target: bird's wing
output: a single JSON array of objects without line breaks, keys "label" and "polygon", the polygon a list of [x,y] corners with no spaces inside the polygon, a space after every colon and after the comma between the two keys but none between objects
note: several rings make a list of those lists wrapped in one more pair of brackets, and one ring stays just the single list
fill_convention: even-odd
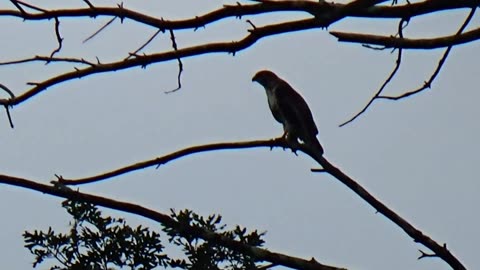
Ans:
[{"label": "bird's wing", "polygon": [[300,128],[308,133],[304,135],[315,137],[318,133],[318,130],[313,119],[313,116],[306,102],[301,95],[296,92],[287,82],[281,80],[278,85],[276,90],[277,99],[279,108],[282,112],[284,118],[291,123],[297,123],[302,126]]}]

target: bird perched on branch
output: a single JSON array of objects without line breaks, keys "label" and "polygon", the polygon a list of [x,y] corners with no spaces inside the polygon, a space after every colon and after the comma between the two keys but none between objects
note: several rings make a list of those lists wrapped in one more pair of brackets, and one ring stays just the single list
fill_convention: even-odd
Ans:
[{"label": "bird perched on branch", "polygon": [[269,70],[263,70],[256,73],[251,81],[257,82],[265,88],[270,109],[275,119],[283,125],[284,132],[283,136],[292,147],[294,151],[299,143],[298,138],[302,141],[305,146],[319,155],[323,155],[323,149],[316,137],[318,131],[311,112],[306,102],[299,93],[298,93],[285,81]]}]

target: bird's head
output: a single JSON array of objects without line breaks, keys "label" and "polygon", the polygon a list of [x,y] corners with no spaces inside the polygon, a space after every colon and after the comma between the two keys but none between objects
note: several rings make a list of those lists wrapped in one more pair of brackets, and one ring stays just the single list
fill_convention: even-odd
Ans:
[{"label": "bird's head", "polygon": [[272,72],[268,70],[261,70],[254,75],[252,79],[253,82],[257,82],[266,88],[266,89],[269,88],[273,87],[277,83],[278,77]]}]

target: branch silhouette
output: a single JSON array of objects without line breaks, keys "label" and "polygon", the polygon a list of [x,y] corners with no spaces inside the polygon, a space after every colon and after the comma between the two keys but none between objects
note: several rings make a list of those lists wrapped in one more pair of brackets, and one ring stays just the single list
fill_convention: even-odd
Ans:
[{"label": "branch silhouette", "polygon": [[[27,21],[50,20],[55,20],[55,35],[59,46],[48,56],[36,56],[18,60],[5,61],[0,65],[17,64],[31,61],[60,62],[78,63],[88,65],[83,68],[76,68],[72,71],[63,73],[40,82],[29,82],[33,87],[19,94],[14,99],[0,99],[0,105],[14,106],[23,102],[52,86],[72,80],[86,77],[91,75],[137,67],[145,67],[151,64],[175,60],[179,61],[183,58],[213,53],[227,53],[234,54],[251,46],[263,37],[296,31],[318,28],[324,28],[347,17],[390,18],[396,18],[405,19],[438,11],[452,9],[471,8],[477,5],[477,1],[472,0],[452,1],[442,1],[428,0],[423,2],[396,6],[383,6],[377,5],[387,0],[358,0],[345,4],[337,4],[324,2],[302,1],[262,1],[258,3],[248,4],[226,5],[214,11],[192,18],[180,20],[168,20],[147,15],[126,8],[121,5],[114,7],[95,7],[89,1],[84,2],[90,7],[74,9],[55,9],[49,10],[19,1],[11,1],[18,10],[0,10],[0,16],[8,16],[17,17]],[[108,63],[99,63],[95,64],[81,58],[76,59],[69,57],[58,58],[52,56],[60,51],[63,39],[60,35],[59,28],[61,18],[81,17],[94,18],[105,16],[122,20],[128,19],[144,25],[156,28],[162,32],[184,29],[191,29],[195,30],[230,17],[240,18],[247,15],[258,16],[265,14],[286,11],[294,11],[303,12],[314,18],[282,22],[250,29],[248,34],[242,39],[235,41],[212,43],[207,43],[185,48],[173,48],[167,51],[145,55],[139,55],[137,50],[122,59]],[[459,39],[465,42],[472,41],[479,38],[479,34],[470,34]],[[446,46],[460,44],[457,36],[455,44],[444,42]],[[179,75],[183,67],[179,64]],[[331,34],[342,35],[335,32]],[[26,8],[34,11],[29,12]],[[361,36],[365,39],[369,37]]]},{"label": "branch silhouette", "polygon": [[[393,79],[400,67],[402,58],[402,48],[398,48],[397,51],[397,59],[395,63],[395,67],[379,89],[373,97],[367,103],[362,110],[361,110],[351,118],[345,122],[339,125],[339,127],[342,127],[352,122],[365,112],[376,99],[380,96],[382,92],[385,88],[390,82]],[[404,24],[406,21],[402,19],[399,23],[398,30],[398,36],[403,39],[403,32]]]},{"label": "branch silhouette", "polygon": [[251,148],[267,147],[271,149],[274,147],[281,147],[285,148],[288,147],[283,138],[277,138],[275,139],[240,142],[222,143],[216,143],[189,147],[163,156],[130,165],[101,174],[83,178],[75,179],[68,179],[57,175],[58,181],[65,185],[79,185],[97,182],[108,179],[128,173],[154,166],[158,167],[174,160],[194,154],[211,151],[222,150],[242,149]]},{"label": "branch silhouette", "polygon": [[320,172],[326,172],[334,177],[349,188],[374,208],[398,226],[416,242],[421,244],[433,251],[435,255],[444,261],[454,269],[459,270],[466,270],[465,266],[447,249],[446,244],[442,245],[439,244],[427,235],[415,227],[372,195],[364,188],[354,180],[332,164],[326,159],[322,157],[319,157],[308,149],[301,149],[301,151],[307,154],[318,162],[323,168]]},{"label": "branch silhouette", "polygon": [[187,29],[198,29],[219,21],[233,17],[238,18],[250,15],[261,15],[267,13],[296,11],[318,16],[322,13],[337,13],[341,10],[350,5],[351,8],[346,15],[349,17],[372,18],[396,18],[398,19],[415,17],[439,11],[459,9],[476,7],[478,4],[478,0],[468,0],[448,1],[428,0],[421,2],[403,4],[394,6],[390,5],[378,6],[379,3],[388,2],[385,0],[374,1],[368,0],[353,1],[349,4],[333,3],[321,1],[283,0],[281,1],[263,1],[251,4],[238,3],[234,5],[224,5],[220,8],[204,14],[190,18],[178,20],[169,20],[153,17],[121,6],[113,7],[103,7],[91,6],[88,8],[48,10],[37,8],[35,13],[30,13],[17,6],[17,10],[0,10],[0,16],[9,16],[16,17],[26,20],[50,20],[56,18],[80,17],[95,18],[103,16],[132,20],[141,24],[165,30],[170,29],[174,30]]},{"label": "branch silhouette", "polygon": [[468,43],[480,39],[480,28],[476,28],[461,34],[457,34],[435,38],[425,39],[411,39],[388,36],[370,35],[366,34],[350,33],[332,31],[329,33],[334,36],[341,42],[349,42],[383,46],[386,48],[420,49],[434,49],[453,46]]},{"label": "branch silhouette", "polygon": [[[393,96],[381,95],[377,97],[380,99],[384,99],[397,100],[405,98],[414,95],[430,88],[431,88],[431,85],[440,72],[444,64],[445,63],[450,52],[453,47],[453,45],[448,46],[443,55],[439,61],[437,67],[432,74],[428,81],[424,82],[423,86],[413,90],[404,93],[398,96]],[[457,32],[455,36],[461,35],[470,22],[476,12],[477,8],[472,8],[469,14],[463,24]]]},{"label": "branch silhouette", "polygon": [[[291,151],[300,151],[306,154],[316,161],[322,166],[322,170],[312,170],[328,173],[345,185],[362,199],[398,226],[409,236],[416,242],[420,243],[434,252],[434,254],[443,260],[454,269],[463,270],[467,270],[462,264],[446,247],[446,245],[441,245],[419,230],[376,198],[354,180],[332,164],[322,156],[319,156],[304,145],[301,144]],[[195,146],[186,148],[158,158],[148,160],[105,173],[89,177],[78,179],[65,179],[62,177],[58,177],[58,181],[65,185],[77,185],[96,182],[138,170],[157,165],[158,166],[178,159],[190,155],[210,151],[266,147],[271,148],[275,147],[290,148],[287,141],[282,137],[271,140],[262,140],[242,142],[219,143]]]},{"label": "branch silhouette", "polygon": [[[97,7],[85,0],[86,8],[49,10],[16,0],[10,0],[17,10],[0,10],[0,17],[15,17],[27,21],[53,21],[55,38],[57,46],[48,57],[38,55],[20,59],[5,61],[1,65],[16,65],[39,61],[47,64],[60,63],[79,64],[81,68],[74,67],[70,70],[38,82],[28,82],[32,87],[17,95],[14,91],[0,84],[1,88],[9,94],[9,98],[0,99],[0,104],[5,107],[11,126],[13,127],[9,108],[18,105],[55,85],[92,75],[137,67],[145,68],[152,64],[175,60],[179,62],[178,87],[181,87],[182,59],[212,53],[227,53],[232,55],[253,45],[264,37],[309,29],[325,28],[336,22],[350,17],[399,19],[404,22],[413,17],[440,11],[469,8],[471,12],[456,35],[422,39],[413,39],[333,31],[329,33],[342,42],[353,42],[400,49],[395,68],[377,93],[367,105],[354,119],[365,110],[376,99],[401,99],[418,93],[429,87],[438,74],[450,51],[454,46],[480,40],[480,27],[463,33],[478,5],[478,0],[437,1],[433,0],[394,6],[379,6],[387,0],[354,0],[347,4],[328,3],[324,1],[277,1],[263,0],[253,4],[227,5],[202,15],[180,20],[167,20],[140,13],[126,8],[121,5],[114,7]],[[90,61],[80,58],[54,56],[62,51],[63,39],[60,30],[61,20],[65,18],[96,18],[103,16],[109,17],[110,21],[86,40],[95,37],[118,17],[121,21],[128,19],[157,30],[154,35],[131,53],[124,55],[116,61],[105,63]],[[0,183],[17,186],[60,197],[82,200],[106,207],[143,216],[184,232],[196,235],[206,240],[215,242],[238,251],[250,254],[261,260],[297,269],[340,269],[318,263],[314,260],[306,260],[247,246],[207,231],[182,227],[168,216],[150,209],[137,205],[39,183],[29,180],[0,174]],[[206,26],[232,17],[240,19],[244,16],[256,16],[287,11],[303,12],[308,18],[255,27],[250,17],[249,22],[252,27],[243,38],[234,41],[210,42],[184,48],[177,48],[174,31],[186,29],[197,30]],[[359,184],[323,157],[317,155],[301,145],[299,150],[316,160],[322,167],[321,172],[328,173],[344,184],[375,209],[397,225],[416,242],[420,243],[431,250],[433,254],[422,253],[421,257],[439,257],[454,269],[466,269],[462,264],[447,248],[445,244],[441,245],[423,233],[377,199]],[[395,97],[382,95],[384,88],[394,76],[400,65],[401,49],[430,49],[448,47],[430,79],[422,87]],[[78,185],[97,182],[149,167],[162,165],[185,156],[208,151],[254,148],[259,147],[279,147],[288,148],[287,143],[281,138],[269,140],[210,144],[190,147],[156,158],[144,161],[97,175],[78,179],[68,179],[58,176],[58,181],[63,185]],[[172,48],[166,51],[141,55],[141,51],[159,34],[168,32],[172,42]]]},{"label": "branch silhouette", "polygon": [[112,209],[141,216],[148,219],[156,221],[166,227],[174,229],[184,235],[192,235],[242,253],[251,255],[260,261],[265,261],[295,269],[304,270],[343,270],[345,269],[322,264],[313,259],[307,260],[279,253],[274,252],[264,249],[250,246],[240,242],[198,227],[187,226],[179,223],[167,215],[139,205],[94,195],[71,190],[67,188],[59,188],[59,186],[42,184],[31,180],[5,175],[0,175],[0,183],[24,188],[59,197],[87,202]]},{"label": "branch silhouette", "polygon": [[[351,118],[338,126],[342,127],[352,122],[365,112],[375,100],[379,99],[396,100],[402,99],[419,93],[427,89],[431,88],[431,85],[439,73],[449,54],[453,46],[473,41],[480,37],[480,28],[464,33],[462,33],[471,21],[476,11],[477,7],[472,7],[470,12],[458,30],[455,35],[440,38],[415,40],[403,38],[404,19],[400,20],[398,31],[398,37],[386,37],[347,33],[335,32],[330,33],[337,37],[339,41],[368,43],[363,46],[379,45],[384,46],[380,49],[393,48],[398,49],[398,54],[395,67],[391,73],[377,92],[361,110]],[[395,75],[400,67],[402,56],[402,49],[408,48],[412,49],[413,47],[404,46],[408,44],[415,46],[434,46],[442,44],[447,44],[447,48],[444,53],[429,80],[424,82],[423,86],[400,95],[396,96],[382,95],[383,90]]]}]

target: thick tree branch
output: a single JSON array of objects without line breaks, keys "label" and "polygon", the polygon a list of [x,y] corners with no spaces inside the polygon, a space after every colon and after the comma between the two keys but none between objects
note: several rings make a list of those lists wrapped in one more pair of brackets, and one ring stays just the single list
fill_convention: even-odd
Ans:
[{"label": "thick tree branch", "polygon": [[480,27],[475,29],[458,35],[456,34],[437,38],[425,39],[418,39],[400,38],[389,36],[372,35],[355,33],[349,33],[332,31],[329,33],[337,38],[341,42],[349,42],[383,46],[387,48],[419,49],[434,49],[458,45],[468,43],[480,39]]},{"label": "thick tree branch", "polygon": [[119,61],[105,64],[99,63],[94,66],[87,67],[82,69],[78,69],[53,77],[42,82],[31,82],[30,85],[34,85],[34,87],[13,99],[0,99],[0,105],[17,105],[40,93],[50,87],[70,80],[82,78],[90,75],[114,71],[136,67],[145,67],[150,64],[169,61],[187,57],[196,56],[209,53],[220,53],[218,52],[234,53],[249,47],[262,38],[266,36],[312,28],[311,27],[325,24],[315,19],[307,19],[292,22],[266,26],[254,29],[242,40],[235,42],[228,42],[212,43],[205,45],[201,45],[159,53],[147,55],[138,55],[134,58]]},{"label": "thick tree branch", "polygon": [[138,66],[145,67],[150,64],[155,63],[162,62],[210,53],[225,52],[233,54],[250,46],[260,39],[267,36],[319,27],[325,27],[342,18],[351,10],[357,8],[366,8],[372,5],[386,0],[358,0],[346,5],[341,9],[322,18],[318,18],[299,20],[260,27],[250,30],[250,34],[240,41],[234,42],[211,43],[206,45],[202,45],[160,53],[142,56],[140,55],[132,59],[123,60],[116,62],[103,64],[99,63],[97,65],[71,71],[46,80],[42,82],[31,82],[30,85],[34,85],[34,87],[13,99],[0,99],[0,105],[6,105],[13,106],[25,101],[52,86],[63,82],[88,76],[94,74],[120,70]]},{"label": "thick tree branch", "polygon": [[[174,60],[180,61],[178,82],[180,87],[180,77],[183,67],[181,63],[182,58],[210,53],[235,53],[251,46],[263,37],[302,30],[327,27],[333,23],[347,17],[396,18],[407,20],[412,17],[439,11],[463,8],[472,8],[472,13],[479,4],[480,0],[459,0],[453,1],[427,0],[422,2],[397,6],[378,6],[386,0],[356,0],[346,4],[337,4],[320,1],[261,1],[255,4],[226,6],[200,16],[182,20],[164,20],[133,11],[120,6],[114,8],[94,7],[88,0],[84,0],[89,8],[72,9],[46,10],[20,1],[10,0],[17,10],[0,10],[0,16],[12,16],[27,20],[55,20],[55,32],[58,46],[49,57],[37,56],[26,59],[10,61],[2,64],[15,64],[33,61],[81,63],[88,66],[67,72],[40,82],[28,83],[34,86],[16,97],[8,88],[2,88],[10,94],[11,98],[0,99],[0,105],[4,105],[10,120],[9,106],[17,105],[54,85],[99,73],[108,72],[135,67],[145,67],[150,64]],[[97,64],[81,59],[52,57],[62,48],[62,38],[59,31],[60,19],[75,17],[93,17],[108,16],[113,18],[129,19],[158,29],[157,33],[169,30],[172,40],[172,50],[148,55],[133,54],[120,61],[103,64],[99,62]],[[0,183],[18,186],[65,198],[79,199],[110,208],[140,215],[157,221],[167,226],[196,235],[202,238],[251,255],[261,260],[298,269],[339,269],[319,264],[314,261],[308,261],[243,245],[238,242],[223,238],[213,233],[192,228],[179,227],[170,217],[146,208],[136,205],[40,184],[29,180],[0,175]],[[203,44],[186,48],[178,48],[172,31],[182,29],[197,29],[226,18],[286,11],[306,12],[314,17],[295,21],[289,21],[254,28],[242,39],[237,41]],[[480,27],[462,34],[464,27],[455,35],[428,39],[411,39],[351,33],[330,32],[341,41],[373,44],[391,48],[418,49],[429,49],[448,47],[430,81],[421,88],[398,97],[388,97],[380,94],[394,75],[400,64],[401,54],[400,50],[394,70],[365,109],[377,98],[400,99],[426,89],[437,75],[452,46],[471,42],[480,38]],[[322,172],[327,172],[336,178],[401,228],[411,237],[431,250],[433,254],[425,257],[439,256],[454,269],[466,269],[444,245],[440,245],[417,229],[374,197],[369,192],[322,157],[303,148],[299,150],[308,154],[323,166]],[[75,180],[59,178],[61,183],[75,185],[96,182],[148,167],[162,164],[195,153],[225,149],[237,149],[257,147],[287,147],[282,139],[269,140],[235,143],[225,143],[191,147],[161,157],[131,165],[103,174]]]},{"label": "thick tree branch", "polygon": [[[292,11],[305,12],[311,14],[317,14],[335,12],[342,10],[347,4],[329,3],[322,1],[299,1],[295,0],[287,1],[271,1],[266,3],[227,5],[211,12],[192,18],[181,20],[165,20],[146,15],[126,8],[110,7],[96,7],[73,9],[65,9],[49,10],[46,12],[28,13],[24,11],[16,10],[0,10],[0,16],[10,16],[17,17],[27,20],[49,20],[56,17],[60,18],[65,17],[89,17],[94,18],[102,16],[119,17],[132,20],[142,24],[165,30],[170,29],[174,30],[181,29],[197,29],[218,21],[231,17],[235,17],[239,18],[243,16],[275,12],[287,12]],[[362,9],[351,8],[346,16],[353,17],[378,18],[409,18],[439,11],[466,8],[470,8],[479,4],[479,0],[463,0],[449,1],[427,0],[425,1],[416,3],[392,6],[375,6]],[[371,1],[375,3],[386,2],[384,1]]]},{"label": "thick tree branch", "polygon": [[52,186],[41,184],[37,182],[25,179],[4,175],[0,175],[0,183],[21,187],[32,190],[59,197],[75,200],[79,200],[112,209],[141,216],[158,222],[164,226],[175,230],[184,235],[192,235],[200,238],[226,247],[241,253],[247,254],[255,258],[259,261],[266,261],[278,265],[301,270],[340,270],[344,269],[318,263],[315,259],[307,260],[278,253],[269,251],[265,249],[250,246],[238,241],[232,240],[226,237],[201,228],[182,225],[167,215],[142,206],[126,202],[114,200],[90,194],[74,191],[56,186]]},{"label": "thick tree branch", "polygon": [[[393,222],[409,235],[414,241],[422,244],[431,250],[454,269],[459,270],[467,270],[462,264],[446,247],[439,244],[416,228],[372,195],[363,187],[328,161],[323,156],[319,156],[303,145],[298,145],[298,149],[311,157],[315,160],[323,167],[322,172],[326,172],[334,177],[349,188],[379,212]],[[265,147],[273,148],[274,147],[289,147],[283,138],[278,138],[271,140],[265,140],[234,143],[221,143],[189,147],[172,153],[159,158],[149,160],[121,168],[113,171],[98,175],[75,180],[70,180],[59,178],[60,183],[68,185],[75,185],[95,182],[124,174],[130,172],[152,166],[164,164],[170,161],[189,155],[208,151],[234,149]]]},{"label": "thick tree branch", "polygon": [[372,195],[364,188],[359,184],[332,164],[322,156],[320,156],[306,148],[301,148],[300,150],[308,155],[318,162],[323,168],[322,172],[327,172],[349,188],[374,208],[398,226],[417,243],[420,243],[434,252],[436,256],[437,256],[443,260],[453,268],[451,269],[460,270],[466,270],[465,266],[447,249],[445,244],[441,245],[419,230]]},{"label": "thick tree branch", "polygon": [[[36,95],[54,85],[71,80],[99,73],[115,71],[139,66],[144,67],[150,64],[178,59],[210,53],[228,52],[233,54],[251,46],[257,41],[264,37],[284,33],[309,29],[326,27],[337,21],[349,16],[375,16],[382,17],[395,16],[403,18],[444,9],[463,8],[477,4],[478,1],[441,1],[428,0],[424,2],[399,6],[372,6],[386,1],[384,0],[357,0],[347,4],[333,4],[324,2],[302,1],[271,1],[247,5],[226,6],[201,16],[185,20],[170,21],[149,16],[122,7],[110,8],[92,7],[79,9],[55,10],[47,10],[35,8],[35,14],[17,10],[0,10],[0,16],[15,16],[27,20],[37,20],[58,19],[64,17],[86,17],[109,16],[129,19],[158,28],[160,31],[189,28],[194,29],[201,27],[209,23],[233,16],[253,15],[278,11],[304,11],[315,15],[314,18],[295,21],[291,21],[260,27],[250,30],[250,34],[238,41],[204,44],[192,47],[141,56],[104,64],[97,63],[97,65],[64,73],[48,79],[42,82],[33,82],[28,84],[35,86],[13,99],[0,99],[0,105],[16,105]],[[7,61],[7,63],[18,63],[26,60]],[[77,59],[69,62],[79,62],[86,61],[82,59]],[[52,58],[52,61],[57,61],[61,58]]]}]

